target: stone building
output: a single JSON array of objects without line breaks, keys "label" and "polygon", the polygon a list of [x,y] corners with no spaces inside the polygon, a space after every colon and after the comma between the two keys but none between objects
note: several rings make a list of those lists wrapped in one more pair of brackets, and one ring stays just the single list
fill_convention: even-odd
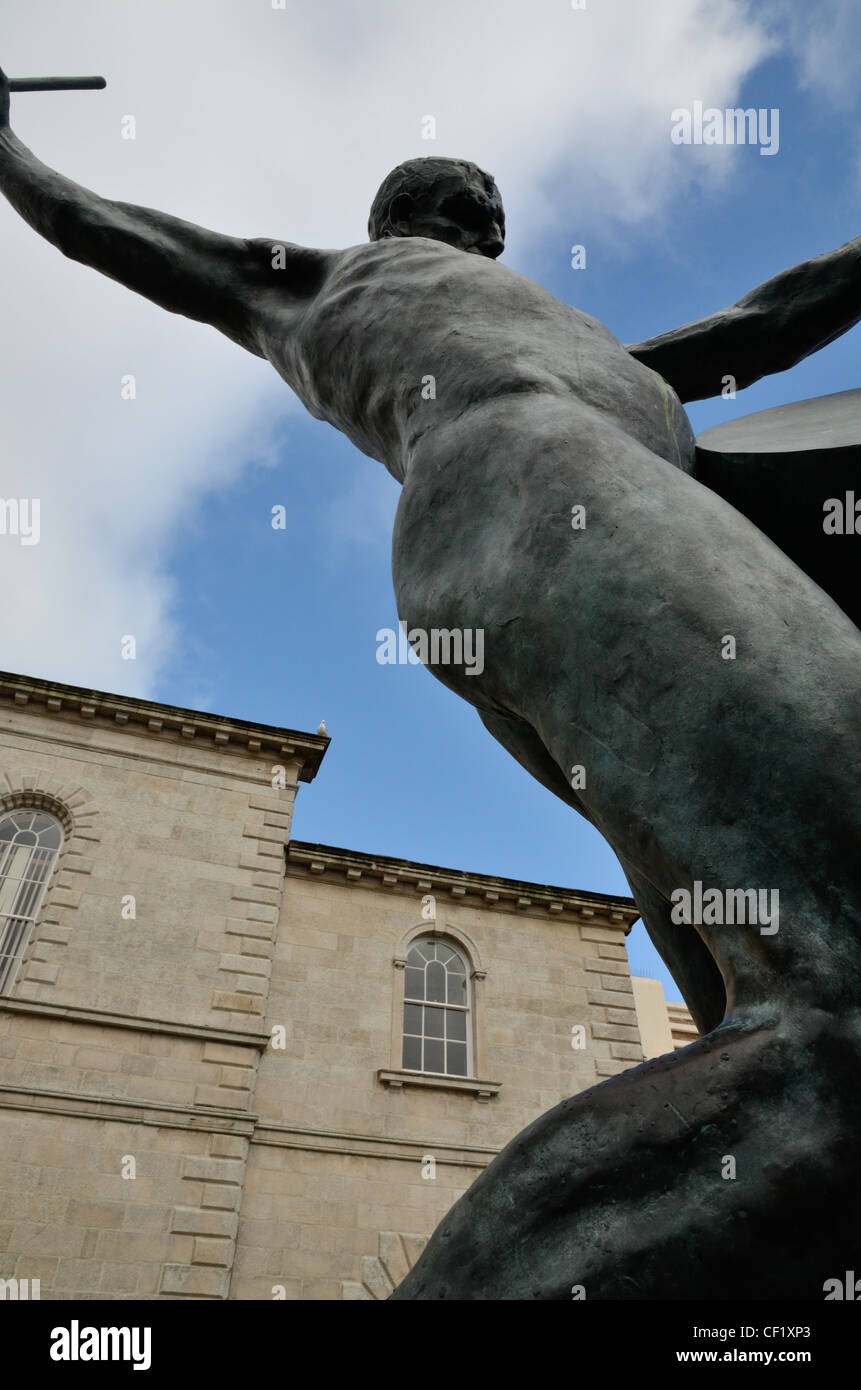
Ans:
[{"label": "stone building", "polygon": [[328,738],[14,675],[0,675],[0,1281],[38,1281],[41,1298],[339,1299],[387,1297],[449,1206],[507,1141],[549,1106],[639,1061],[643,1054],[624,942],[637,911],[630,899],[483,875],[290,840],[297,785],[317,776]]},{"label": "stone building", "polygon": [[655,979],[632,976],[632,984],[638,1024],[644,1057],[650,1059],[687,1046],[699,1036],[698,1030],[685,1004],[680,1001],[667,1001],[660,981]]}]

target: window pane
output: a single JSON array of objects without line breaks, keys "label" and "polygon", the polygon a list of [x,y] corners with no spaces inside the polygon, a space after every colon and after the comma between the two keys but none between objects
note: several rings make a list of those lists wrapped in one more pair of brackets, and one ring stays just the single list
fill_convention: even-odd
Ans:
[{"label": "window pane", "polygon": [[430,936],[414,940],[408,950],[404,986],[403,1067],[407,1070],[467,1077],[469,976],[466,963],[461,953],[449,943]]},{"label": "window pane", "polygon": [[465,1005],[467,1000],[466,981],[465,975],[461,974],[455,974],[449,971],[448,978],[448,998],[447,1002],[461,1005]]},{"label": "window pane", "polygon": [[447,1038],[453,1041],[466,1042],[466,1013],[455,1010],[446,1010],[446,1020]]},{"label": "window pane", "polygon": [[440,1008],[435,1008],[427,1007],[424,1012],[425,1014],[425,1027],[424,1029],[426,1036],[433,1038],[442,1038],[444,1035],[444,1025],[445,1011]]},{"label": "window pane", "polygon": [[0,816],[0,993],[6,993],[13,986],[20,960],[23,955],[62,841],[62,828],[55,818],[42,811],[25,810]]},{"label": "window pane", "polygon": [[427,966],[426,975],[426,981],[427,991],[426,998],[430,1001],[444,1003],[446,999],[446,975],[445,968],[437,962],[432,962]]},{"label": "window pane", "polygon": [[61,842],[61,835],[59,823],[53,817],[46,814],[40,814],[34,817],[33,829],[38,835],[40,846],[44,848],[58,848]]},{"label": "window pane", "polygon": [[424,998],[424,971],[407,967],[405,971],[405,997],[420,1000]]}]

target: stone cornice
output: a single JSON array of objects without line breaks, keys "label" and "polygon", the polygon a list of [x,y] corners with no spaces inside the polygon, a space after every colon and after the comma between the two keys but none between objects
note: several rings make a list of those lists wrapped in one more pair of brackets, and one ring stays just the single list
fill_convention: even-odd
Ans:
[{"label": "stone cornice", "polygon": [[256,1048],[263,1053],[271,1041],[270,1033],[220,1028],[216,1026],[191,1024],[179,1021],[115,1013],[81,1006],[4,996],[0,1000],[0,1014],[11,1013],[52,1018],[61,1021],[69,1021],[109,1028],[127,1029],[139,1032],[153,1033]]},{"label": "stone cornice", "polygon": [[497,1147],[477,1145],[459,1145],[450,1141],[420,1140],[334,1130],[321,1130],[292,1126],[262,1119],[257,1114],[210,1106],[190,1106],[130,1097],[11,1084],[0,1081],[0,1110],[11,1109],[41,1114],[59,1114],[81,1118],[238,1135],[260,1145],[339,1155],[359,1156],[418,1162],[430,1153],[438,1163],[459,1167],[486,1167],[499,1151]]},{"label": "stone cornice", "polygon": [[36,710],[73,716],[88,722],[116,728],[130,727],[156,737],[168,734],[210,750],[233,752],[271,758],[276,763],[294,759],[301,764],[299,779],[308,783],[314,779],[329,743],[329,736],[306,733],[187,709],[0,671],[0,707],[32,707]]},{"label": "stone cornice", "polygon": [[196,1130],[215,1133],[228,1133],[248,1137],[252,1136],[257,1119],[257,1115],[215,1107],[192,1107],[135,1098],[116,1097],[105,1094],[65,1091],[10,1084],[0,1081],[0,1109],[18,1109],[41,1114],[58,1114],[83,1118]]},{"label": "stone cornice", "polygon": [[437,1164],[447,1164],[458,1167],[486,1167],[499,1151],[497,1147],[474,1145],[459,1145],[450,1141],[393,1137],[332,1130],[319,1130],[286,1125],[259,1118],[251,1140],[253,1144],[343,1155],[353,1155],[406,1161],[420,1161],[429,1154],[435,1157]]},{"label": "stone cornice", "polygon": [[533,912],[538,909],[562,916],[572,914],[582,922],[592,920],[619,926],[627,934],[640,915],[635,903],[629,898],[474,873],[306,842],[291,840],[286,850],[288,874],[326,876],[334,883],[363,886],[421,896],[428,894],[473,906],[491,906],[495,909]]}]

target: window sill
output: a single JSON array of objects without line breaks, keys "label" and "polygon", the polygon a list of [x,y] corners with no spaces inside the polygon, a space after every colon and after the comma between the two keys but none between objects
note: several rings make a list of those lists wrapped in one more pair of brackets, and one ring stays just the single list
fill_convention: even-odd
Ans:
[{"label": "window sill", "polygon": [[474,1078],[432,1073],[423,1073],[401,1070],[380,1069],[377,1073],[379,1081],[391,1088],[399,1088],[408,1085],[473,1094],[480,1101],[488,1101],[500,1091],[502,1083],[478,1080]]}]

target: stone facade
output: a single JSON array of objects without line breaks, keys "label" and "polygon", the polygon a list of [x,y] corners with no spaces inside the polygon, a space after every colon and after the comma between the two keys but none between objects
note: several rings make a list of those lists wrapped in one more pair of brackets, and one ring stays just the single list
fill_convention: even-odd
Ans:
[{"label": "stone facade", "polygon": [[[292,809],[298,783],[315,777],[329,739],[10,675],[0,677],[0,815],[21,807],[41,808],[61,820],[65,841],[13,984],[0,999],[0,1280],[40,1280],[41,1298],[331,1299],[385,1297],[410,1266],[439,1219],[501,1147],[536,1116],[573,1093],[638,1062],[643,1057],[624,939],[637,914],[631,900],[472,874],[290,840]],[[471,1066],[466,1077],[404,1071],[401,1050],[406,956],[416,939],[453,945],[469,970]]]},{"label": "stone facade", "polygon": [[680,1001],[666,1001],[661,981],[655,979],[634,976],[631,980],[644,1057],[650,1059],[687,1046],[699,1036],[698,1030],[685,1004]]}]

